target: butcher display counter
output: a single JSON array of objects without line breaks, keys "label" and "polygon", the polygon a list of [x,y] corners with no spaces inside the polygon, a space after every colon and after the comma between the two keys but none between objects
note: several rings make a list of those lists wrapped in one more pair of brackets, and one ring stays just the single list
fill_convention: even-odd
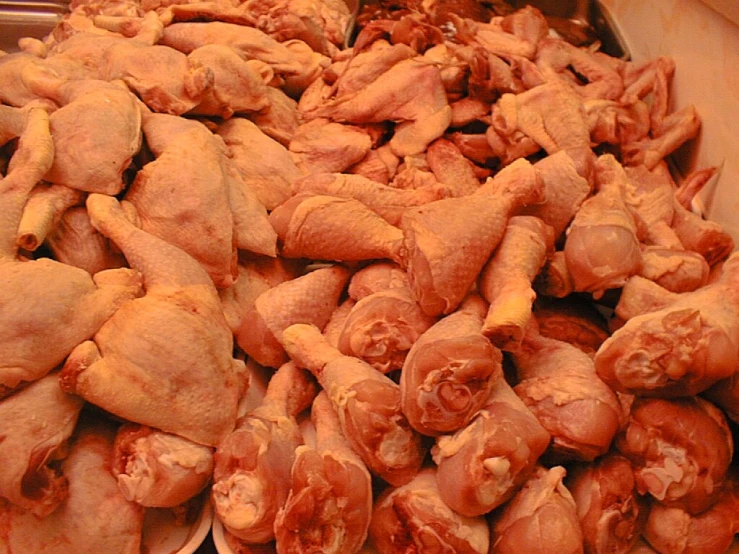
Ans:
[{"label": "butcher display counter", "polygon": [[[739,413],[739,253],[739,155],[739,6],[730,0],[651,0],[347,2],[80,0],[55,2],[0,1],[0,277],[0,305],[19,331],[0,350],[19,367],[0,368],[0,458],[10,461],[0,471],[0,554],[41,548],[38,536],[51,536],[49,554],[69,540],[81,551],[163,554],[282,552],[379,553],[438,551],[505,554],[520,552],[676,552],[729,551],[738,528],[739,476],[734,459]],[[412,3],[425,19],[408,15]]]}]

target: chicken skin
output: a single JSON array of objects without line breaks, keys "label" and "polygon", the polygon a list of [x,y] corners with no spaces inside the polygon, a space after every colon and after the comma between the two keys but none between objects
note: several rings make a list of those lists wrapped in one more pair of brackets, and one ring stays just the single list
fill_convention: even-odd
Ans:
[{"label": "chicken skin", "polygon": [[41,519],[29,512],[6,506],[0,507],[0,554],[10,554],[23,552],[43,554],[67,554],[71,551],[81,554],[138,554],[141,550],[144,510],[124,497],[109,469],[112,464],[114,428],[106,422],[87,422],[79,426],[70,447],[69,454],[60,467],[69,482],[69,492],[66,499],[55,512],[45,518]]},{"label": "chicken skin", "polygon": [[11,396],[0,401],[0,435],[3,439],[0,443],[0,455],[5,461],[0,472],[0,496],[39,517],[44,517],[51,513],[68,497],[68,480],[51,466],[55,459],[61,456],[75,427],[84,401],[77,396],[64,393],[60,388],[58,373],[51,373]]},{"label": "chicken skin", "polygon": [[111,315],[126,301],[141,294],[141,283],[137,273],[126,269],[98,273],[94,278],[84,270],[45,258],[24,262],[17,260],[16,234],[28,195],[52,164],[54,148],[49,125],[49,115],[42,109],[36,108],[20,113],[23,128],[18,147],[10,161],[7,174],[0,182],[0,272],[6,285],[0,293],[0,305],[4,306],[3,314],[3,338],[0,344],[2,359],[0,366],[0,397],[24,383],[41,378],[61,363],[78,344],[90,338]]},{"label": "chicken skin", "polygon": [[243,391],[244,363],[232,358],[233,338],[222,311],[220,301],[214,285],[199,263],[183,251],[136,227],[127,219],[116,198],[92,194],[86,202],[93,225],[120,248],[131,265],[143,274],[146,295],[123,305],[90,340],[79,345],[65,362],[61,378],[65,389],[127,420],[158,428],[207,446],[215,446],[228,435],[235,425],[238,401]]}]

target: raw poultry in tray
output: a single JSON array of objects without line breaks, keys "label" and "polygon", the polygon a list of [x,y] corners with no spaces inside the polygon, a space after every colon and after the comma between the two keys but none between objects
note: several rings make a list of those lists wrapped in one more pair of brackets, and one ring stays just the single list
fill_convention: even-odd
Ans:
[{"label": "raw poultry in tray", "polygon": [[352,48],[343,48],[351,12],[336,0],[256,1],[76,0],[48,38],[20,40],[18,52],[0,54],[0,260],[2,323],[0,393],[0,552],[140,552],[146,511],[170,508],[182,521],[208,495],[225,538],[218,548],[239,552],[301,552],[611,553],[640,548],[663,553],[724,552],[739,529],[732,425],[739,420],[739,259],[730,234],[690,210],[691,201],[716,169],[702,167],[676,184],[665,158],[700,132],[700,116],[692,106],[671,113],[669,95],[675,64],[668,58],[630,62],[563,39],[538,9],[445,11],[444,3],[423,3],[387,18],[365,17]]}]

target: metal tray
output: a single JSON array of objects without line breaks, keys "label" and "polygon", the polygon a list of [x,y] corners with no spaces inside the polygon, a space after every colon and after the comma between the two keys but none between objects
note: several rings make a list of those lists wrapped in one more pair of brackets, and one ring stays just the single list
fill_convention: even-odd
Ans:
[{"label": "metal tray", "polygon": [[49,34],[54,27],[68,10],[67,2],[15,1],[0,0],[0,50],[7,52],[13,52],[18,50],[18,40],[25,37],[42,38]]}]

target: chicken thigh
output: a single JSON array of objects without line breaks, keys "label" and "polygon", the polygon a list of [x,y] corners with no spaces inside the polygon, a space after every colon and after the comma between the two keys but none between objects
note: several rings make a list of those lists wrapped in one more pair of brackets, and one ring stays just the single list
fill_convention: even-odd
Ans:
[{"label": "chicken thigh", "polygon": [[13,507],[0,507],[0,554],[30,553],[39,554],[140,554],[144,512],[141,507],[125,499],[109,469],[112,463],[114,430],[110,424],[86,422],[78,427],[69,454],[62,464],[62,471],[69,481],[69,493],[67,498],[55,512],[43,519],[38,518],[30,512],[25,512]]},{"label": "chicken thigh", "polygon": [[31,67],[32,71],[24,72],[23,78],[29,88],[40,96],[50,99],[62,106],[50,115],[50,127],[54,142],[55,155],[52,166],[43,178],[49,182],[61,184],[84,191],[108,194],[118,194],[124,187],[123,173],[129,166],[133,157],[140,149],[142,142],[141,117],[136,97],[126,87],[119,84],[91,79],[66,80],[38,67]]},{"label": "chicken thigh", "polygon": [[68,496],[68,480],[51,466],[56,458],[63,454],[66,444],[74,429],[84,401],[77,396],[64,393],[60,388],[58,374],[53,372],[0,402],[0,452],[0,456],[4,460],[0,474],[0,496],[40,517],[44,517],[55,510]]},{"label": "chicken thigh", "polygon": [[73,348],[93,335],[123,302],[141,294],[139,274],[125,269],[99,273],[93,278],[86,271],[45,258],[23,263],[17,259],[16,233],[29,193],[51,165],[54,151],[49,128],[49,117],[43,109],[32,109],[23,113],[24,129],[17,149],[10,162],[7,174],[0,182],[0,273],[5,284],[0,292],[3,319],[0,346],[0,397],[22,383],[38,379],[60,364]]},{"label": "chicken thigh", "polygon": [[92,403],[130,421],[158,428],[208,446],[216,446],[235,426],[238,400],[243,392],[244,363],[232,357],[233,339],[213,283],[197,261],[178,248],[136,227],[128,220],[116,198],[92,194],[86,202],[93,225],[120,248],[131,265],[143,273],[146,296],[125,304],[93,337],[76,348],[68,358],[62,371],[62,380],[65,390],[75,392]]}]

